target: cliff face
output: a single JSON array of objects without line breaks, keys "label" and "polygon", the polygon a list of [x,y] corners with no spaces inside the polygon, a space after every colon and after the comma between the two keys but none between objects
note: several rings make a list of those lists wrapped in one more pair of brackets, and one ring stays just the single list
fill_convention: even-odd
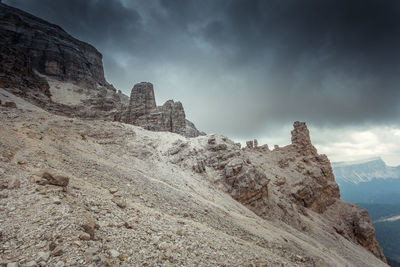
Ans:
[{"label": "cliff face", "polygon": [[41,74],[54,77],[60,80],[67,81],[85,82],[89,85],[94,86],[98,84],[102,86],[111,86],[105,81],[102,60],[102,55],[93,46],[75,39],[58,26],[50,23],[17,9],[1,4],[0,9],[0,33],[2,38],[0,40],[1,45],[11,48],[17,52],[22,57],[29,59],[29,64],[31,68],[37,71]]}]

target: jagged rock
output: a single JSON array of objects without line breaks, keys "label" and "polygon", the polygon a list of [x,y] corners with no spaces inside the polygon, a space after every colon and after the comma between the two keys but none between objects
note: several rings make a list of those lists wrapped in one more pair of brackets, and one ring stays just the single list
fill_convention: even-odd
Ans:
[{"label": "jagged rock", "polygon": [[153,85],[147,82],[144,82],[135,84],[132,90],[126,118],[126,122],[132,124],[144,127],[145,129],[155,131],[167,131],[177,133],[186,136],[186,124],[185,113],[182,105],[180,102],[176,102],[169,100],[162,106],[157,107],[155,101]]},{"label": "jagged rock", "polygon": [[310,135],[305,122],[301,122],[297,121],[293,124],[294,128],[291,133],[292,135],[291,139],[292,143],[293,146],[297,149],[299,153],[305,156],[308,155],[316,155],[317,153],[316,149],[315,148],[311,143]]},{"label": "jagged rock", "polygon": [[258,140],[256,139],[255,138],[253,142],[254,144],[254,148],[257,148],[258,146]]},{"label": "jagged rock", "polygon": [[249,140],[251,141],[246,141],[246,147],[250,149],[252,149],[254,147],[253,142],[254,141]]}]

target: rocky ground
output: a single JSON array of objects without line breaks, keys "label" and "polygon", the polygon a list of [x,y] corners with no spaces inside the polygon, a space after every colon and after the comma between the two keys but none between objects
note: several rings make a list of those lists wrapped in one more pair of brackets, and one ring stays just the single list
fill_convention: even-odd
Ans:
[{"label": "rocky ground", "polygon": [[[326,180],[330,173],[324,169],[324,157],[320,158],[322,164],[314,162],[316,154],[299,156],[297,147],[278,148],[272,151],[265,147],[242,149],[225,137],[216,134],[189,139],[177,134],[165,132],[150,132],[139,127],[118,122],[69,118],[48,113],[4,91],[0,90],[0,214],[0,262],[9,266],[95,266],[387,266],[365,248],[374,251],[359,240],[363,237],[373,245],[373,240],[368,238],[368,220],[357,216],[359,209],[348,206],[337,199],[334,182]],[[337,217],[339,213],[345,217],[354,216],[361,222],[350,221],[359,228],[346,229],[350,226],[344,219],[340,229]],[[326,179],[318,182],[307,182],[304,177]],[[17,107],[5,106],[5,102],[15,102]],[[317,185],[321,190],[313,190],[307,187]],[[304,162],[304,157],[309,157],[311,163]],[[333,200],[326,204],[325,199]]]}]

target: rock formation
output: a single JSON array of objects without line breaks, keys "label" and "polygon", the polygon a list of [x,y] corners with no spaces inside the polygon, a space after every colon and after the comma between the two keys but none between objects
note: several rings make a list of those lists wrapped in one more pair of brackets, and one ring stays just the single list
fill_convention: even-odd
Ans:
[{"label": "rock formation", "polygon": [[[306,124],[302,122],[294,122],[292,136],[292,144],[270,151],[267,146],[260,146],[254,149],[254,141],[246,141],[247,149],[242,149],[230,140],[224,137],[212,136],[208,139],[205,152],[199,153],[196,148],[192,149],[186,144],[179,143],[170,155],[173,155],[172,162],[181,165],[192,165],[193,170],[206,176],[237,200],[263,218],[274,217],[302,231],[310,232],[309,226],[303,216],[308,217],[310,212],[316,212],[331,222],[326,231],[334,231],[350,241],[363,246],[384,262],[385,258],[375,238],[373,225],[366,213],[355,206],[340,200],[339,188],[335,181],[330,162],[325,155],[319,155],[316,149],[312,144]],[[207,168],[214,170],[208,173]]]},{"label": "rock formation", "polygon": [[169,131],[190,137],[195,137],[201,134],[192,123],[186,124],[183,106],[178,102],[167,102],[161,107],[156,107],[152,85],[148,83],[141,83],[134,87],[134,91],[130,99],[107,82],[104,76],[101,53],[89,44],[75,39],[58,26],[19,10],[0,3],[0,88],[5,88],[9,91],[51,112],[62,115],[94,119],[102,119],[127,122],[142,126],[147,129],[157,131]]},{"label": "rock formation", "polygon": [[[148,130],[157,131],[167,131],[177,133],[186,136],[187,129],[186,124],[185,113],[182,104],[179,102],[174,102],[173,100],[169,100],[161,106],[156,107],[153,84],[146,82],[135,84],[132,90],[126,118],[126,122],[132,124],[140,126]],[[192,136],[193,132],[191,132]]]}]

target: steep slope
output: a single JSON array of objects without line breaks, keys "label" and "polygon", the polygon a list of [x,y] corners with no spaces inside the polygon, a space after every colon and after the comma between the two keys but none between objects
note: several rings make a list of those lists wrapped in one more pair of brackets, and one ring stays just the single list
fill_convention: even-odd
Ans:
[{"label": "steep slope", "polygon": [[[367,216],[357,208],[339,200],[337,187],[329,170],[329,161],[309,147],[303,147],[301,142],[294,141],[292,145],[270,151],[264,147],[242,150],[224,136],[206,136],[189,139],[173,133],[147,131],[139,127],[117,122],[73,119],[46,113],[3,91],[0,95],[1,101],[12,100],[18,104],[18,109],[0,106],[0,173],[1,262],[18,262],[24,265],[62,266],[124,264],[128,266],[159,265],[188,266],[326,266],[387,266],[364,247],[383,259],[370,245],[375,240]],[[68,187],[57,186],[43,170],[60,180],[59,175],[70,178]],[[300,135],[306,133],[305,124],[294,124]],[[353,221],[346,224],[351,216]]]}]

